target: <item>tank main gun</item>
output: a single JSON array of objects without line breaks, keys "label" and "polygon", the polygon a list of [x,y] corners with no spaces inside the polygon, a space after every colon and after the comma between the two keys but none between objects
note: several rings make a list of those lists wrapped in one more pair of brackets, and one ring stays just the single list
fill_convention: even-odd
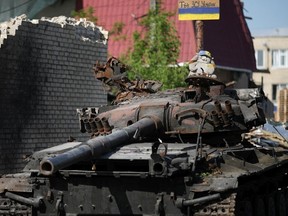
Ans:
[{"label": "tank main gun", "polygon": [[[208,215],[212,214],[231,215],[246,215],[251,213],[251,204],[262,204],[267,201],[267,213],[275,207],[274,201],[283,203],[277,207],[284,206],[287,190],[287,173],[288,165],[287,142],[285,138],[265,133],[265,140],[256,127],[265,124],[265,118],[261,103],[265,97],[259,89],[225,89],[225,85],[214,77],[214,62],[209,52],[202,51],[193,58],[189,67],[190,72],[186,80],[190,87],[163,91],[151,91],[151,86],[145,86],[145,81],[130,81],[121,63],[113,57],[103,67],[98,65],[95,72],[97,79],[110,86],[117,86],[119,91],[113,105],[77,109],[81,132],[90,135],[89,141],[79,142],[69,139],[66,143],[36,152],[29,157],[23,173],[2,176],[0,183],[0,212],[6,215],[16,214],[23,215],[105,215]],[[256,215],[266,215],[261,210]]]},{"label": "tank main gun", "polygon": [[[110,58],[104,67],[97,66],[96,74],[97,78],[110,85],[119,84],[122,90],[120,94],[127,91],[135,96],[128,100],[120,97],[117,101],[117,106],[106,106],[95,108],[85,108],[77,110],[79,117],[81,128],[81,132],[86,132],[91,134],[91,139],[68,151],[42,160],[40,164],[40,172],[44,175],[50,175],[63,168],[65,168],[84,160],[92,160],[112,151],[125,144],[126,145],[133,141],[137,143],[140,140],[134,137],[145,137],[154,140],[159,137],[165,139],[178,136],[180,140],[185,141],[197,140],[198,145],[200,135],[206,143],[214,142],[218,134],[230,133],[225,139],[234,143],[240,140],[234,138],[231,134],[235,134],[239,138],[241,133],[248,131],[251,127],[261,125],[266,121],[257,105],[261,98],[260,92],[256,89],[236,90],[227,93],[228,95],[219,94],[215,95],[210,95],[210,86],[218,85],[225,88],[225,85],[210,75],[202,74],[190,74],[186,80],[194,88],[189,88],[179,91],[174,91],[153,93],[143,95],[144,89],[147,94],[148,88],[141,89],[139,85],[131,85],[134,83],[120,77],[125,73],[124,67],[116,58]],[[195,68],[203,67],[203,62]],[[137,98],[133,93],[137,92]],[[201,125],[201,131],[199,131],[199,125]]]},{"label": "tank main gun", "polygon": [[79,147],[74,148],[62,154],[60,154],[54,157],[47,158],[42,160],[40,164],[40,172],[44,175],[51,175],[60,169],[67,167],[75,163],[85,160],[90,160],[94,158],[103,154],[107,153],[113,149],[124,144],[125,143],[129,143],[131,140],[136,139],[138,135],[144,136],[149,134],[149,136],[154,135],[159,131],[160,124],[159,120],[152,117],[145,117],[135,123],[115,132],[110,134],[106,136],[102,136],[94,138],[82,143]]},{"label": "tank main gun", "polygon": [[[251,127],[259,125],[265,121],[256,107],[256,99],[251,97],[249,101],[235,100],[224,98],[204,100],[192,106],[188,95],[184,102],[176,100],[174,101],[165,99],[162,101],[157,98],[148,100],[138,104],[127,104],[111,110],[98,110],[98,113],[92,113],[97,109],[87,109],[81,110],[80,118],[84,125],[90,125],[81,130],[91,133],[93,138],[70,150],[54,157],[44,158],[40,164],[40,172],[44,175],[51,175],[60,169],[68,167],[81,161],[92,160],[112,151],[123,145],[128,145],[132,141],[139,143],[139,137],[155,140],[159,137],[165,139],[169,137],[182,136],[186,140],[193,140],[199,133],[199,125],[202,125],[201,130],[201,135],[206,143],[213,145],[217,136],[224,136],[218,134],[229,133],[226,139],[230,143],[238,142],[241,133],[248,131]],[[246,94],[250,93],[247,89]],[[221,143],[220,139],[217,144]]]}]

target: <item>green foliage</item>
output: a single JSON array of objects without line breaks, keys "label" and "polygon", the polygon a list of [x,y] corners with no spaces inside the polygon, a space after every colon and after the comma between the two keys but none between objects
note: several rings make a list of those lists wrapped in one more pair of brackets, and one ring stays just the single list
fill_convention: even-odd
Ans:
[{"label": "green foliage", "polygon": [[122,22],[118,22],[118,21],[114,23],[112,28],[109,33],[110,35],[121,34],[123,29],[125,26],[126,25]]},{"label": "green foliage", "polygon": [[94,8],[91,6],[90,5],[89,7],[82,9],[78,11],[73,11],[71,12],[71,16],[77,19],[81,18],[85,18],[90,21],[96,24],[98,20],[98,19],[94,14]]},{"label": "green foliage", "polygon": [[185,86],[184,80],[188,73],[187,67],[177,67],[177,60],[179,55],[180,45],[180,41],[174,25],[169,18],[172,14],[161,10],[155,9],[157,10],[150,10],[147,16],[144,17],[138,24],[143,27],[144,33],[134,32],[133,36],[134,46],[123,60],[127,64],[132,68],[129,72],[130,77],[134,77],[135,75],[140,76],[145,79],[152,79],[162,81],[164,89]]},{"label": "green foliage", "polygon": [[[188,74],[187,67],[180,67],[176,65],[180,50],[180,41],[176,30],[173,23],[168,19],[174,14],[160,10],[158,6],[155,10],[150,10],[148,14],[140,20],[139,24],[143,29],[142,33],[136,31],[133,35],[133,39],[134,45],[124,57],[123,54],[120,58],[125,64],[129,65],[130,70],[128,74],[131,79],[135,79],[135,76],[139,76],[146,80],[149,79],[158,80],[163,83],[163,89],[174,88],[184,86],[186,86],[185,79]],[[74,11],[70,14],[76,18],[84,18],[97,24],[98,18],[94,15],[94,11],[93,7],[88,7],[78,11]],[[114,41],[127,40],[126,35],[122,33],[125,26],[124,22],[115,22],[109,34]]]},{"label": "green foliage", "polygon": [[113,36],[113,39],[116,41],[122,40],[126,40],[127,38],[127,36],[123,34],[122,33],[124,26],[125,28],[125,23],[121,22],[118,22],[118,21],[114,23],[111,30],[109,32],[109,36]]}]

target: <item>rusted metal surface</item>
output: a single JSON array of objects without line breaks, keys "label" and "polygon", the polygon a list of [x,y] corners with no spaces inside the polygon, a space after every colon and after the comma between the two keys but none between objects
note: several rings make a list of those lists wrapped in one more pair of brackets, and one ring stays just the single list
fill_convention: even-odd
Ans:
[{"label": "rusted metal surface", "polygon": [[40,164],[40,170],[41,174],[46,175],[51,175],[61,169],[69,166],[81,161],[86,160],[90,160],[95,157],[100,156],[104,154],[109,152],[109,150],[114,148],[127,142],[133,138],[133,136],[137,131],[142,134],[149,133],[150,136],[158,132],[158,126],[156,126],[160,124],[149,116],[143,118],[135,123],[128,126],[112,134],[109,134],[105,136],[99,137],[94,138],[89,140],[84,144],[84,143],[80,146],[57,156],[48,158],[42,160]]},{"label": "rusted metal surface", "polygon": [[144,96],[150,93],[155,93],[161,88],[162,84],[161,82],[153,80],[147,80],[139,79],[132,81],[128,78],[126,71],[127,69],[126,65],[122,64],[119,60],[114,57],[110,57],[105,65],[98,62],[94,65],[93,70],[97,79],[101,81],[107,85],[111,87],[113,86],[117,88],[118,91],[115,98],[114,103],[116,104],[122,101],[129,100],[136,96]]},{"label": "rusted metal surface", "polygon": [[10,199],[6,198],[1,198],[0,196],[0,215],[32,215],[32,206],[27,206],[25,205]]},{"label": "rusted metal surface", "polygon": [[219,202],[217,204],[213,203],[214,204],[209,204],[203,208],[199,208],[198,206],[199,210],[193,215],[198,216],[208,216],[215,215],[235,216],[235,209],[236,197],[236,193],[232,193],[229,197],[223,199]]},{"label": "rusted metal surface", "polygon": [[2,193],[6,191],[19,192],[32,192],[33,188],[32,187],[33,185],[29,182],[32,181],[28,178],[19,178],[15,176],[16,177],[11,176],[13,177],[1,177],[0,180],[0,193]]},{"label": "rusted metal surface", "polygon": [[7,175],[0,178],[0,213],[11,214],[16,205],[21,207],[15,212],[39,215],[188,215],[246,215],[257,210],[251,204],[256,203],[260,205],[263,200],[271,205],[279,200],[288,201],[288,158],[287,141],[284,137],[259,130],[265,120],[261,104],[265,97],[260,89],[225,89],[225,85],[214,77],[212,71],[200,73],[202,69],[206,69],[213,64],[209,52],[201,52],[191,67],[187,82],[187,88],[158,92],[158,82],[131,81],[127,78],[126,67],[117,59],[111,57],[105,65],[95,64],[95,76],[110,87],[116,86],[118,90],[115,101],[110,105],[98,107],[88,107],[77,109],[81,133],[88,133],[92,137],[85,142],[70,142],[37,152],[31,156],[24,170],[25,175]]}]

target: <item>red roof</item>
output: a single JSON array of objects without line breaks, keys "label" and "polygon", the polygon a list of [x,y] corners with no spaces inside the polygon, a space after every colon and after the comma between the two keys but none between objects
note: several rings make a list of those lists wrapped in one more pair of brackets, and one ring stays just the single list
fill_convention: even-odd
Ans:
[{"label": "red roof", "polygon": [[[214,57],[216,64],[224,67],[233,68],[238,68],[246,70],[255,70],[255,65],[254,50],[251,36],[244,17],[240,0],[220,0],[220,20],[214,21],[204,21],[204,49],[210,51]],[[108,54],[117,57],[126,52],[132,45],[132,35],[135,30],[142,31],[138,24],[139,19],[147,14],[150,6],[150,0],[77,0],[77,9],[85,8],[91,6],[94,8],[94,13],[98,20],[98,25],[104,27],[107,31],[111,30],[115,22],[123,22],[125,26],[122,32],[126,35],[126,40],[114,40],[113,36],[109,39],[108,46]],[[167,11],[175,12],[175,16],[170,19],[174,22],[180,38],[181,44],[180,56],[177,62],[187,62],[195,55],[196,49],[196,42],[193,21],[178,21],[178,0],[162,0],[163,8]]]},{"label": "red roof", "polygon": [[242,6],[239,0],[220,0],[220,20],[214,21],[204,21],[204,49],[209,50],[214,57],[216,65],[220,66],[250,70],[251,71],[255,71],[256,67],[254,52],[254,48],[251,34],[244,17]]}]

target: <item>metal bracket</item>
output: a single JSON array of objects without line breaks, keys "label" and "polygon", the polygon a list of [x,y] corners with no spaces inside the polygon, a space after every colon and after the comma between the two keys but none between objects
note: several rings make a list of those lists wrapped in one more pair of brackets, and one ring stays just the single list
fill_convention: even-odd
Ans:
[{"label": "metal bracket", "polygon": [[56,203],[55,208],[57,212],[57,215],[65,215],[65,205],[63,201],[63,197],[64,195],[62,191],[59,191],[58,194]]},{"label": "metal bracket", "polygon": [[161,193],[157,195],[157,198],[155,206],[155,215],[160,216],[161,216],[165,215],[164,202],[163,195],[164,197],[163,193]]}]

